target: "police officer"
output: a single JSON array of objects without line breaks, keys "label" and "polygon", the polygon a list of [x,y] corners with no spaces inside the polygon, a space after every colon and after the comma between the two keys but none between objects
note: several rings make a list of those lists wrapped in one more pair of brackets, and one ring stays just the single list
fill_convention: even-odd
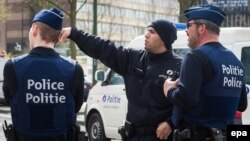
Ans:
[{"label": "police officer", "polygon": [[145,35],[145,50],[136,50],[131,48],[127,49],[120,46],[118,47],[112,42],[108,40],[104,40],[89,34],[81,30],[74,28],[64,28],[61,40],[62,41],[67,37],[74,41],[83,52],[92,57],[101,60],[104,64],[123,76],[125,83],[126,91],[128,102],[128,111],[126,117],[126,121],[125,128],[126,128],[129,141],[154,141],[171,139],[170,135],[172,128],[172,124],[171,120],[172,114],[172,105],[166,98],[165,100],[162,87],[164,82],[162,79],[168,76],[167,72],[172,72],[176,69],[176,64],[182,60],[172,53],[172,44],[177,38],[176,28],[174,24],[164,19],[158,19],[148,24]]},{"label": "police officer", "polygon": [[69,141],[72,139],[69,132],[72,126],[76,124],[76,114],[80,109],[83,102],[83,68],[73,60],[61,57],[53,48],[57,42],[62,29],[63,20],[64,16],[61,10],[54,8],[48,9],[50,10],[44,9],[37,13],[34,18],[29,33],[29,41],[31,50],[30,53],[9,60],[5,65],[4,70],[4,76],[3,89],[6,102],[11,105],[11,112],[13,125],[16,131],[16,137],[15,141]]},{"label": "police officer", "polygon": [[243,111],[247,108],[247,99],[244,78],[244,68],[242,64],[232,52],[224,47],[219,41],[220,26],[227,15],[220,9],[212,5],[204,5],[202,6],[198,6],[192,7],[184,11],[184,13],[187,19],[187,27],[186,31],[188,36],[188,46],[193,49],[190,53],[188,53],[183,61],[179,81],[174,81],[166,80],[164,84],[164,92],[166,97],[175,105],[173,117],[174,124],[178,127],[180,132],[176,132],[178,140],[184,140],[186,139],[191,141],[210,140],[222,141],[225,137],[225,130],[228,124],[232,124],[236,110]]}]

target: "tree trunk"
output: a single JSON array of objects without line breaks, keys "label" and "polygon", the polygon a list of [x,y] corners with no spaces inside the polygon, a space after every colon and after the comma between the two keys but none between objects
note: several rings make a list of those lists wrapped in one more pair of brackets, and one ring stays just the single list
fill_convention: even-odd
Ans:
[{"label": "tree trunk", "polygon": [[179,22],[186,22],[186,19],[184,15],[184,10],[191,6],[197,5],[198,4],[200,0],[178,0],[180,5],[180,9]]}]

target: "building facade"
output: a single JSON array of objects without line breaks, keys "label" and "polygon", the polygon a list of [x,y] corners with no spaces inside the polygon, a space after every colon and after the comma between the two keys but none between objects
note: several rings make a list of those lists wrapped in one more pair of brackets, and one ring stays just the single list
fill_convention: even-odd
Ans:
[{"label": "building facade", "polygon": [[26,8],[23,5],[22,0],[4,0],[3,3],[5,7],[6,7],[8,12],[7,17],[4,21],[0,22],[0,47],[4,49],[8,52],[17,53],[24,49],[22,47],[27,46],[27,42],[28,32],[31,24],[30,23],[30,11]]},{"label": "building facade", "polygon": [[224,27],[235,27],[233,26],[240,27],[250,27],[250,0],[209,0],[212,2],[216,5],[221,8],[226,12],[227,16],[227,17],[224,23],[223,24]]},{"label": "building facade", "polygon": [[[97,17],[98,27],[97,29],[98,35],[106,39],[109,39],[118,43],[118,44],[125,45],[135,37],[144,33],[145,27],[149,22],[155,19],[160,18],[165,18],[171,21],[176,22],[178,21],[178,17],[179,5],[178,0],[99,0],[97,8]],[[89,32],[93,32],[93,21],[92,23],[93,15],[93,0],[89,0],[86,5],[82,8],[77,16],[77,26],[82,28]]]},{"label": "building facade", "polygon": [[[174,22],[178,22],[178,13],[177,13],[179,9],[178,0],[97,0],[97,10],[98,14],[97,20],[98,24],[97,29],[97,35],[98,35],[106,39],[109,39],[118,43],[124,45],[129,42],[132,38],[136,36],[144,33],[145,25],[150,21],[157,18],[167,18]],[[31,25],[31,21],[35,13],[25,4],[25,0],[4,0],[9,12],[8,16],[6,20],[0,23],[0,46],[7,50],[9,52],[15,54],[19,52],[24,52],[28,50],[28,32]],[[91,33],[93,29],[93,0],[88,0],[86,4],[80,10],[77,15],[77,27],[84,29],[86,31]],[[83,0],[78,0],[78,8]]]},{"label": "building facade", "polygon": [[217,6],[224,10],[227,15],[226,19],[225,20],[222,25],[224,27],[250,27],[250,0],[200,0],[200,3],[203,4],[207,4],[207,3],[216,5]]}]

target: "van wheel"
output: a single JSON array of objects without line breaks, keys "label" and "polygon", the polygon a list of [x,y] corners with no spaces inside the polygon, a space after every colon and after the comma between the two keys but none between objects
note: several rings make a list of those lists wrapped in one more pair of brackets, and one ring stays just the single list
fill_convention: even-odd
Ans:
[{"label": "van wheel", "polygon": [[90,117],[88,123],[88,127],[87,132],[88,130],[89,141],[111,141],[111,140],[106,138],[103,124],[102,119],[98,113],[93,113]]}]

